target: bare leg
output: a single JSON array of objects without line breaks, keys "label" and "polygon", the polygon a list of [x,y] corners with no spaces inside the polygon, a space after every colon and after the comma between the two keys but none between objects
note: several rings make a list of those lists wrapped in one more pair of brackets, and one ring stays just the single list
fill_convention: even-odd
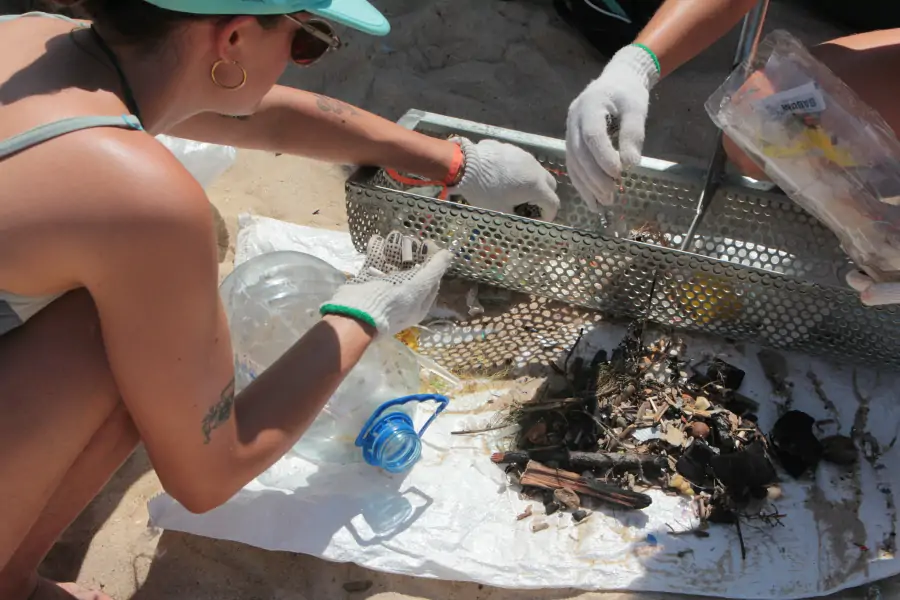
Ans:
[{"label": "bare leg", "polygon": [[[132,453],[139,439],[136,429],[124,406],[120,404],[96,433],[87,447],[77,459],[48,503],[39,518],[13,556],[0,573],[0,598],[16,598],[15,589],[24,598],[23,592],[33,590],[38,580],[36,569],[61,534],[105,485],[111,476]],[[36,600],[54,592],[45,582],[40,593],[31,597]],[[94,598],[91,592],[73,594],[78,598]],[[74,587],[68,586],[69,591],[73,591]],[[4,589],[4,584],[12,590]]]},{"label": "bare leg", "polygon": [[[900,78],[896,77],[900,70],[900,29],[889,29],[854,35],[829,41],[812,48],[811,52],[840,78],[866,103],[879,113],[895,133],[900,133],[900,104],[895,100],[900,92]],[[761,180],[769,179],[764,172],[726,136],[725,147],[729,158],[745,175]]]},{"label": "bare leg", "polygon": [[[44,581],[37,586],[36,569],[57,538],[92,499],[133,450],[138,440],[138,434],[118,395],[106,362],[95,307],[86,291],[68,293],[22,327],[0,339],[0,413],[0,488],[14,491],[0,498],[0,597],[11,600],[29,598],[72,598],[62,588]],[[78,595],[83,598],[105,598],[97,595]]]}]

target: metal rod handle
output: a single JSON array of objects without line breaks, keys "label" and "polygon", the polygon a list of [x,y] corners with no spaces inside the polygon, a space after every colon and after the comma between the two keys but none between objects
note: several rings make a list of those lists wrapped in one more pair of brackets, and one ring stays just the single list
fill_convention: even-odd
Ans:
[{"label": "metal rod handle", "polygon": [[[708,166],[706,175],[696,209],[695,215],[680,247],[682,251],[687,251],[721,183],[725,168],[727,158],[723,143],[723,134],[721,129],[717,129],[713,154]],[[744,64],[745,68],[749,67],[756,54],[766,16],[769,0],[759,0],[744,19],[732,66],[732,71]]]}]

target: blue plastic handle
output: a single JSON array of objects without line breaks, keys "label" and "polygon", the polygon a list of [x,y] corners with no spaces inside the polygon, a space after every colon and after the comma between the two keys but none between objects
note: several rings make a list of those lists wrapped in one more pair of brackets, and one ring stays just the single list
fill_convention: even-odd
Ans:
[{"label": "blue plastic handle", "polygon": [[417,394],[403,397],[388,401],[382,404],[369,418],[361,430],[355,442],[356,447],[361,447],[364,439],[369,432],[375,422],[382,414],[386,409],[412,402],[421,402],[434,401],[439,404],[438,408],[435,412],[422,427],[417,435],[421,438],[426,430],[434,420],[449,404],[449,398],[441,395],[433,394]]}]

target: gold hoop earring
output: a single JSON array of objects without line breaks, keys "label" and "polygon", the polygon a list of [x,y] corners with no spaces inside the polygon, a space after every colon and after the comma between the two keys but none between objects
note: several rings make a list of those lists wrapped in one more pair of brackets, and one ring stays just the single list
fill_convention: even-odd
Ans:
[{"label": "gold hoop earring", "polygon": [[[211,66],[210,76],[213,83],[219,87],[228,90],[236,90],[242,88],[247,82],[248,75],[245,69],[236,61],[227,61],[223,59],[219,59]],[[232,86],[228,86],[221,83],[218,79],[216,73],[218,68],[227,63],[231,65],[237,66],[241,71],[242,78],[239,84]]]}]

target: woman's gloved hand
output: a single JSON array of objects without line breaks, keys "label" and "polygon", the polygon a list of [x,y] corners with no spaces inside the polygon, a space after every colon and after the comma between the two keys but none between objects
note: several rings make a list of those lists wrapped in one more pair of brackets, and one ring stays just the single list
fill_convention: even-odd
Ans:
[{"label": "woman's gloved hand", "polygon": [[877,283],[870,277],[861,271],[855,270],[848,273],[846,277],[847,284],[855,290],[860,293],[860,298],[862,303],[867,306],[878,306],[896,304],[900,304],[900,283]]},{"label": "woman's gloved hand", "polygon": [[[643,46],[630,45],[619,50],[608,63],[599,77],[588,85],[570,106],[567,119],[566,152],[567,171],[574,187],[591,210],[599,213],[601,206],[612,204],[620,172],[639,163],[645,135],[645,123],[648,111],[650,90],[659,78],[659,67],[655,56]],[[613,145],[608,129],[614,123],[618,124],[618,151]]]},{"label": "woman's gloved hand", "polygon": [[464,138],[454,138],[461,146],[465,159],[464,175],[458,185],[450,189],[450,193],[460,193],[472,206],[512,214],[517,206],[525,204],[536,206],[541,212],[540,220],[552,221],[556,218],[560,203],[556,191],[557,183],[554,177],[530,154],[521,148],[494,140],[484,140],[476,144]]},{"label": "woman's gloved hand", "polygon": [[355,318],[376,328],[379,335],[386,334],[392,336],[418,323],[426,317],[437,296],[441,280],[451,263],[452,256],[448,250],[438,250],[432,245],[393,231],[385,238],[375,234],[368,242],[366,261],[356,277],[339,288],[332,299],[319,308],[322,315],[335,314]]}]

